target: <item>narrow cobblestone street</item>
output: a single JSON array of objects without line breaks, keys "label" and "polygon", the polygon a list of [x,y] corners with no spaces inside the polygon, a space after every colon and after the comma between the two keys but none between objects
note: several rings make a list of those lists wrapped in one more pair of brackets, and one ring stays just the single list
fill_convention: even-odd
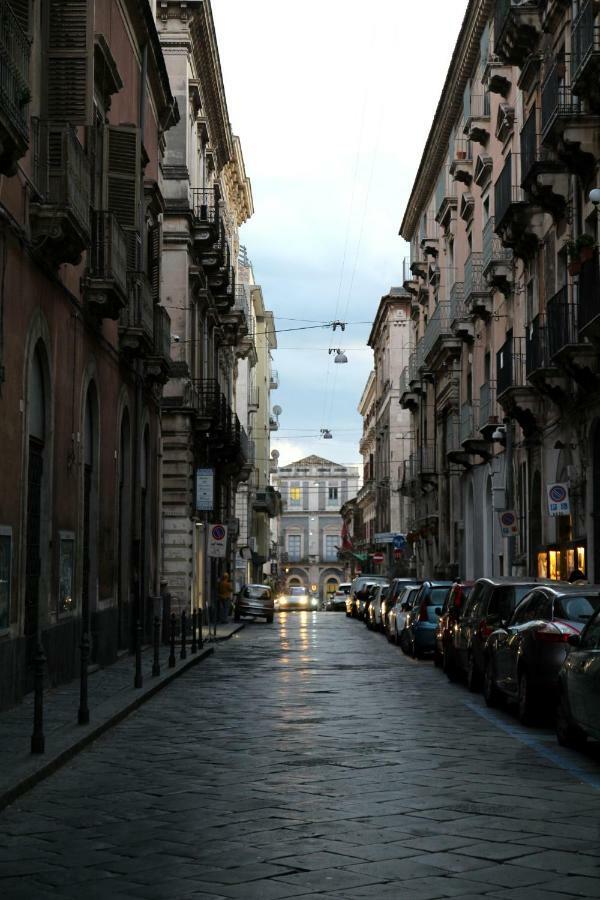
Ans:
[{"label": "narrow cobblestone street", "polygon": [[530,900],[600,897],[600,758],[596,749],[582,755],[560,750],[549,729],[522,729],[508,713],[489,713],[480,697],[452,684],[428,662],[417,663],[362,626],[336,613],[280,615],[272,626],[250,624],[200,666],[196,666],[63,768],[0,815],[0,894],[4,900],[44,900],[55,897],[101,900],[202,898],[359,900],[493,897]]}]

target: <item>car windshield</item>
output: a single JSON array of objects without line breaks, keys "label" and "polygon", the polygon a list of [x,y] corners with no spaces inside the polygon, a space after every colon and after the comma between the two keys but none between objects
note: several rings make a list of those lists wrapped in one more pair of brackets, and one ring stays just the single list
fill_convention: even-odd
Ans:
[{"label": "car windshield", "polygon": [[594,612],[600,605],[600,596],[574,596],[572,597],[565,596],[557,598],[555,605],[555,618],[563,618],[571,621],[586,622],[590,619]]},{"label": "car windshield", "polygon": [[306,595],[307,593],[307,589],[302,587],[292,587],[290,590],[290,595],[293,596],[299,596]]},{"label": "car windshield", "polygon": [[271,593],[269,588],[255,585],[247,585],[244,591],[245,596],[250,598],[261,599],[268,599]]}]

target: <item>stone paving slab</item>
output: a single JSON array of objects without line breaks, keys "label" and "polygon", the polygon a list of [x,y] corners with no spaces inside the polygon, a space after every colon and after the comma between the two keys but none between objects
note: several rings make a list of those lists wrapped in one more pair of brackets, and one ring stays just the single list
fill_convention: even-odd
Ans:
[{"label": "stone paving slab", "polygon": [[[46,753],[39,755],[30,754],[30,742],[33,718],[33,694],[28,694],[22,704],[0,713],[0,810],[25,791],[58,768],[74,755],[188,669],[213,654],[213,636],[196,654],[192,654],[188,641],[185,660],[180,659],[181,646],[177,645],[176,668],[168,668],[169,648],[161,645],[160,652],[161,675],[152,677],[153,653],[151,648],[145,646],[142,656],[143,688],[133,688],[135,660],[131,655],[124,655],[110,667],[96,669],[88,675],[88,706],[90,710],[90,724],[82,726],[76,725],[79,702],[79,680],[44,691],[44,729],[46,741]],[[228,640],[244,628],[244,623],[229,623],[217,626],[216,642]]]},{"label": "stone paving slab", "polygon": [[584,755],[558,749],[551,729],[521,729],[507,711],[488,715],[482,699],[451,683],[427,661],[415,662],[358,623],[331,614],[281,615],[272,626],[249,627],[233,641],[218,645],[202,667],[194,667],[83,751],[76,758],[0,814],[0,895],[3,900],[62,898],[68,900],[276,900],[436,900],[440,898],[515,900],[564,900],[600,896],[600,872],[593,869],[600,856],[600,755],[592,745]]}]

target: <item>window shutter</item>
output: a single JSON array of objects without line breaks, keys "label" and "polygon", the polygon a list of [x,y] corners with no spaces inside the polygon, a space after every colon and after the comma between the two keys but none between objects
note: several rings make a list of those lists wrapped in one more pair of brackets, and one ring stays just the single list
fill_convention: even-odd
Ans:
[{"label": "window shutter", "polygon": [[148,236],[148,275],[153,299],[157,304],[160,300],[160,224],[155,224],[149,227]]},{"label": "window shutter", "polygon": [[29,33],[30,11],[30,0],[10,0],[10,5],[14,14],[25,33]]},{"label": "window shutter", "polygon": [[67,121],[77,125],[90,124],[92,111],[92,66],[93,62],[92,35],[93,4],[85,0],[50,0],[47,7],[48,23],[47,111],[49,120]]},{"label": "window shutter", "polygon": [[106,208],[113,213],[126,234],[128,249],[128,269],[135,271],[139,269],[140,261],[139,208],[139,196],[141,169],[141,139],[139,129],[134,126],[105,126],[105,189],[104,193]]}]

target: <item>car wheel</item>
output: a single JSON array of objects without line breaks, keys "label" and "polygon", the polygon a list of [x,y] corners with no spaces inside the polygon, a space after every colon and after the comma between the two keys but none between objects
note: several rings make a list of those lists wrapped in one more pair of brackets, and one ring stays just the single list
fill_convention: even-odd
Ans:
[{"label": "car wheel", "polygon": [[486,662],[484,675],[483,690],[484,698],[487,706],[492,708],[500,705],[501,699],[501,695],[496,684],[493,661],[490,657]]},{"label": "car wheel", "polygon": [[408,644],[406,632],[407,631],[403,630],[399,638],[398,642],[401,649],[404,653],[408,655]]},{"label": "car wheel", "polygon": [[452,656],[447,646],[443,646],[442,663],[442,669],[450,681],[456,681],[456,670]]},{"label": "car wheel", "polygon": [[472,653],[469,652],[467,666],[467,686],[469,691],[475,693],[480,690],[480,677],[476,667],[474,657]]},{"label": "car wheel", "polygon": [[518,685],[518,699],[517,712],[519,721],[524,725],[531,725],[533,718],[533,699],[530,680],[526,670],[522,670],[519,674]]},{"label": "car wheel", "polygon": [[573,749],[581,749],[587,741],[587,735],[573,723],[568,706],[567,698],[565,692],[561,689],[556,711],[556,734],[558,742],[561,746]]}]

